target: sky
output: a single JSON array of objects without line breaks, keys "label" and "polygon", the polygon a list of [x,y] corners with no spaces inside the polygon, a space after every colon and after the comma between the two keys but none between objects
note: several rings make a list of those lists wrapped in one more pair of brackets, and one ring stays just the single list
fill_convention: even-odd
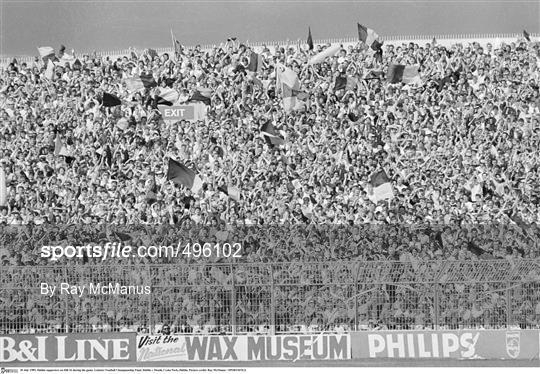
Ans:
[{"label": "sky", "polygon": [[81,51],[125,49],[131,46],[138,48],[150,48],[169,47],[171,43],[170,28],[183,45],[207,44],[224,42],[229,36],[237,36],[240,41],[305,40],[310,25],[314,39],[349,37],[357,35],[355,23],[359,22],[377,31],[379,35],[414,35],[492,33],[520,33],[524,28],[531,33],[540,33],[540,0],[452,0],[413,1],[409,0],[343,0],[321,1],[293,0],[167,0],[0,0],[0,55],[36,55],[36,46],[51,46],[57,49],[62,43],[70,50]]}]

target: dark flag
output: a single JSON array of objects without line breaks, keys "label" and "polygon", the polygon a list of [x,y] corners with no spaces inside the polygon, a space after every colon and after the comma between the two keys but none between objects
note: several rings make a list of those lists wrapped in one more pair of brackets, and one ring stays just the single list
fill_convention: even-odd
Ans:
[{"label": "dark flag", "polygon": [[193,94],[189,100],[189,101],[202,102],[207,105],[211,105],[211,98],[206,95],[202,94],[199,90],[196,90]]},{"label": "dark flag", "polygon": [[391,64],[388,69],[387,78],[388,83],[397,83],[402,82],[407,84],[412,83],[419,80],[420,78],[418,69],[418,65],[409,65]]},{"label": "dark flag", "polygon": [[472,242],[468,242],[468,250],[475,255],[481,259],[487,260],[495,258],[490,254]]},{"label": "dark flag", "polygon": [[202,187],[202,180],[195,172],[184,165],[176,161],[171,158],[169,158],[168,168],[167,173],[167,180],[170,180],[177,184],[179,184],[189,188],[195,192],[199,191]]},{"label": "dark flag", "polygon": [[389,66],[387,74],[387,81],[390,83],[398,83],[402,81],[405,65],[393,64]]},{"label": "dark flag", "polygon": [[104,107],[112,107],[117,106],[122,104],[121,100],[116,96],[115,95],[104,92],[103,95],[102,99],[102,103]]},{"label": "dark flag", "polygon": [[265,140],[268,144],[273,146],[278,145],[282,145],[285,143],[283,138],[281,138],[279,134],[275,129],[271,122],[267,121],[261,128],[261,134],[264,136]]},{"label": "dark flag", "polygon": [[308,31],[307,43],[310,51],[314,49],[314,46],[311,31],[309,26]]},{"label": "dark flag", "polygon": [[376,51],[377,50],[377,46],[374,42],[379,42],[379,36],[375,31],[364,26],[358,23],[357,25],[358,27],[358,32],[359,40],[360,40],[366,44],[367,46]]},{"label": "dark flag", "polygon": [[[252,51],[251,53],[249,65],[248,64],[247,70],[251,71],[252,72],[258,72],[262,70],[262,56]],[[238,67],[241,66],[240,64]]]},{"label": "dark flag", "polygon": [[141,74],[139,77],[144,87],[144,88],[149,89],[157,86],[157,83],[151,73],[146,73],[148,74]]},{"label": "dark flag", "polygon": [[523,30],[523,35],[525,39],[529,42],[531,41],[530,36],[530,34],[525,30]]}]

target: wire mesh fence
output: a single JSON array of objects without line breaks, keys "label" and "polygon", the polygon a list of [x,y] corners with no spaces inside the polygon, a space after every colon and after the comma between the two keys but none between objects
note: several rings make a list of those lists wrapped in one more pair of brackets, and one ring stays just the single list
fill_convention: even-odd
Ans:
[{"label": "wire mesh fence", "polygon": [[445,329],[468,328],[538,328],[540,324],[540,260],[523,260],[517,261],[493,260],[489,261],[447,261],[401,262],[397,261],[290,263],[215,263],[198,264],[101,266],[92,265],[64,266],[2,267],[0,273],[0,333],[137,331],[157,333],[167,325],[173,333],[238,334],[252,334],[383,329]]}]

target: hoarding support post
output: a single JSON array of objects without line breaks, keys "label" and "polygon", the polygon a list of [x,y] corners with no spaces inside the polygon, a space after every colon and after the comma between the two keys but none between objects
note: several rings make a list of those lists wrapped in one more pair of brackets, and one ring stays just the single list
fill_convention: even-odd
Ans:
[{"label": "hoarding support post", "polygon": [[440,284],[436,282],[434,289],[434,322],[433,320],[435,330],[439,330],[440,320],[439,300]]},{"label": "hoarding support post", "polygon": [[236,296],[236,289],[235,280],[234,265],[232,262],[230,266],[231,275],[232,275],[231,279],[232,284],[231,291],[231,324],[232,334],[235,335],[237,334],[237,328],[236,311],[237,307]]},{"label": "hoarding support post", "polygon": [[506,311],[507,311],[506,316],[506,329],[509,329],[512,321],[512,305],[510,291],[511,293],[511,282],[507,282],[506,295],[506,306],[507,304]]},{"label": "hoarding support post", "polygon": [[276,320],[275,316],[276,312],[275,293],[274,276],[273,266],[274,265],[270,264],[270,268],[271,288],[271,309],[270,326],[271,334],[275,336],[276,330]]}]

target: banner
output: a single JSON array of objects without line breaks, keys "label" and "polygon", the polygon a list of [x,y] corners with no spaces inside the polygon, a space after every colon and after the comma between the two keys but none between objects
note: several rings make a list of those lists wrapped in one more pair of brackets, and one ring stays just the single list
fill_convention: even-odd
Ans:
[{"label": "banner", "polygon": [[201,120],[206,118],[206,106],[201,103],[195,103],[191,104],[185,105],[168,106],[162,105],[158,106],[164,120],[169,121],[176,121],[185,120],[196,121]]},{"label": "banner", "polygon": [[350,358],[350,335],[328,335],[322,334],[320,335],[293,335],[271,336],[139,336],[137,346],[137,361],[239,361],[300,360],[344,360]]},{"label": "banner", "polygon": [[0,335],[0,363],[29,363],[33,362],[44,363],[95,361],[104,361],[123,362],[136,360],[136,333],[104,333],[90,334],[65,334],[43,335],[39,334],[5,335]]},{"label": "banner", "polygon": [[481,359],[509,359],[528,360],[540,358],[540,336],[538,330],[445,330],[441,331],[399,331],[359,332],[351,333],[352,358],[428,358]]}]

